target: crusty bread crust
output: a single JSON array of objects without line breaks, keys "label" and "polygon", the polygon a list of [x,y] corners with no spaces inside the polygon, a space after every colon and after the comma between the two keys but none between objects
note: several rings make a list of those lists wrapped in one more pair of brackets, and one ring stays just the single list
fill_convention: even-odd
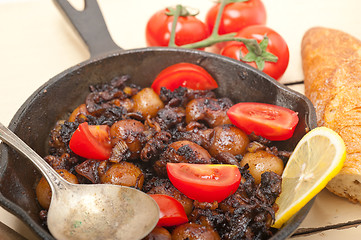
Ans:
[{"label": "crusty bread crust", "polygon": [[319,27],[308,30],[305,34],[302,43],[301,49],[303,69],[305,78],[305,95],[311,100],[315,107],[317,115],[318,126],[326,126],[336,131],[345,141],[347,154],[344,166],[340,173],[328,183],[327,187],[330,191],[340,196],[345,197],[353,202],[361,202],[361,41],[346,33],[337,30]]}]

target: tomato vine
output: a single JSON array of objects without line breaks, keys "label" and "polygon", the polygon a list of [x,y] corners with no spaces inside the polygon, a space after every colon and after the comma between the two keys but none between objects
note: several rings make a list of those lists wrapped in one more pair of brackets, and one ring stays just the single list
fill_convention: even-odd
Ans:
[{"label": "tomato vine", "polygon": [[203,40],[194,43],[178,46],[175,43],[175,31],[178,19],[181,15],[183,11],[184,7],[182,5],[178,4],[175,9],[172,13],[174,17],[172,24],[171,37],[170,35],[169,47],[177,47],[197,49],[208,47],[220,42],[235,41],[241,42],[245,44],[247,48],[252,49],[253,52],[258,56],[262,55],[262,49],[259,43],[254,39],[250,39],[235,37],[236,33],[230,33],[222,35],[218,34],[219,25],[220,25],[221,16],[225,6],[228,4],[236,2],[243,2],[249,0],[222,0],[220,3],[220,9],[217,15],[215,25],[210,36]]}]

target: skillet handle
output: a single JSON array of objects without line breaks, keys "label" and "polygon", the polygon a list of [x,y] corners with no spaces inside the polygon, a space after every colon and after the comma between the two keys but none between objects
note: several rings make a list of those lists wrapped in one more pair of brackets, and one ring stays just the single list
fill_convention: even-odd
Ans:
[{"label": "skillet handle", "polygon": [[85,7],[83,11],[79,11],[72,6],[67,0],[53,0],[55,4],[58,8],[67,18],[78,33],[84,42],[88,47],[91,57],[94,57],[98,55],[118,50],[122,50],[113,40],[109,32],[102,14],[98,4],[96,0],[84,0]]}]

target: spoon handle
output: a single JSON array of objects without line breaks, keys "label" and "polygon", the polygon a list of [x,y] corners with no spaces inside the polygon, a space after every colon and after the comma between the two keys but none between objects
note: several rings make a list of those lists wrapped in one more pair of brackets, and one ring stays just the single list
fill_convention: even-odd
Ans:
[{"label": "spoon handle", "polygon": [[0,139],[10,146],[11,146],[26,157],[32,161],[34,165],[38,168],[48,181],[51,187],[52,189],[53,187],[53,183],[59,185],[64,182],[63,178],[51,167],[46,163],[44,159],[40,156],[8,128],[1,123],[0,124]]}]

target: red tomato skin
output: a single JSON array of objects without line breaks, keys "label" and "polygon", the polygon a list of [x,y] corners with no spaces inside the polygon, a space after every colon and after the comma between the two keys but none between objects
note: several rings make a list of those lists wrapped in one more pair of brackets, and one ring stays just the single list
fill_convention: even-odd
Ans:
[{"label": "red tomato skin", "polygon": [[[225,6],[222,16],[220,24],[218,34],[224,34],[233,32],[237,32],[247,26],[254,25],[262,24],[262,25],[266,24],[267,16],[265,7],[262,1],[258,0],[250,0],[245,2],[241,2],[231,3]],[[206,15],[206,23],[211,33],[213,29],[218,12],[219,10],[220,2],[209,9]]]},{"label": "red tomato skin", "polygon": [[105,160],[109,158],[111,154],[111,150],[112,148],[110,142],[110,130],[109,126],[105,125],[89,125],[85,122],[81,124],[73,134],[70,140],[69,145],[70,149],[76,154],[80,156],[88,159]]},{"label": "red tomato skin", "polygon": [[[167,163],[167,169],[168,177],[174,186],[185,195],[191,199],[200,201],[201,202],[212,202],[216,201],[220,202],[235,192],[239,186],[241,179],[241,175],[236,165],[232,165],[220,164],[219,165],[205,164],[172,163]],[[210,172],[214,174],[213,176],[206,175]]]},{"label": "red tomato skin", "polygon": [[148,196],[151,196],[157,203],[159,207],[160,213],[160,217],[157,226],[166,227],[179,225],[188,222],[188,218],[186,214],[183,206],[179,201],[172,197],[167,195],[159,194],[151,194]]},{"label": "red tomato skin", "polygon": [[172,91],[179,87],[184,87],[196,90],[209,90],[217,88],[218,86],[217,82],[214,79],[205,69],[197,65],[189,63],[185,63],[181,63],[175,64],[168,67],[161,71],[153,82],[151,86],[156,93],[160,94],[161,87],[165,87]]},{"label": "red tomato skin", "polygon": [[[165,13],[169,11],[166,8],[155,13],[148,21],[146,27],[146,38],[147,46],[168,46],[170,38],[173,20],[174,16],[167,16]],[[177,22],[175,38],[175,44],[179,46],[203,40],[210,35],[207,25],[205,23],[193,16],[180,16]]]},{"label": "red tomato skin", "polygon": [[262,103],[248,102],[244,102],[233,105],[227,112],[229,118],[233,124],[249,134],[253,132],[257,135],[261,136],[267,139],[274,141],[281,141],[286,140],[292,137],[299,120],[297,113],[289,109],[282,107],[274,105]]},{"label": "red tomato skin", "polygon": [[[282,77],[288,66],[289,60],[289,50],[288,46],[286,42],[281,35],[272,29],[266,26],[260,25],[253,25],[245,28],[237,33],[236,37],[251,39],[255,39],[259,42],[263,41],[264,35],[267,35],[269,39],[268,45],[266,51],[272,53],[278,57],[278,62],[265,62],[265,66],[263,72],[275,79],[278,80]],[[232,41],[226,43],[225,47],[220,52],[221,55],[233,58],[240,61],[241,52],[244,57],[248,52],[248,50],[243,43],[239,42]],[[253,67],[257,68],[255,62],[245,62]]]},{"label": "red tomato skin", "polygon": [[[250,0],[245,2],[241,2],[231,3],[225,6],[222,16],[219,28],[218,33],[222,35],[228,33],[237,32],[248,26],[253,25],[265,25],[267,20],[267,15],[265,7],[261,0]],[[211,7],[207,13],[205,21],[211,33],[213,29],[219,9],[220,5],[219,3]],[[214,45],[212,52],[219,53],[224,46],[226,42],[222,42]]]}]

